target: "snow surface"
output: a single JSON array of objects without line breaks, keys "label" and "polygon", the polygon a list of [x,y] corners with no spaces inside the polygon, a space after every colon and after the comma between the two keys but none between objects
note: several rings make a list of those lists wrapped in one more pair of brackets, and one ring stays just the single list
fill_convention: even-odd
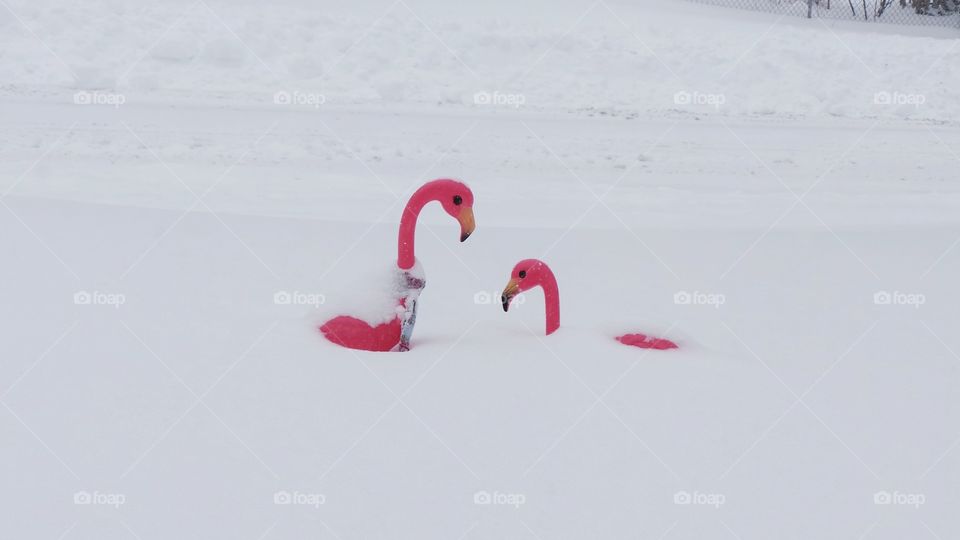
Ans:
[{"label": "snow surface", "polygon": [[[958,28],[913,27],[802,19],[671,0],[588,2],[581,0],[538,0],[517,5],[500,0],[468,6],[437,0],[364,0],[349,7],[342,2],[287,0],[266,7],[254,2],[145,2],[45,0],[41,2],[9,0],[13,14],[0,11],[0,96],[69,102],[75,92],[109,91],[122,94],[128,104],[202,103],[276,109],[273,98],[282,91],[307,110],[322,101],[326,108],[361,107],[392,111],[398,104],[451,110],[494,109],[476,104],[477,93],[500,94],[504,110],[519,102],[522,109],[623,116],[677,114],[689,115],[915,118],[955,123],[959,121],[960,51],[955,45]],[[676,93],[722,96],[719,108],[706,99],[677,104]],[[922,106],[907,98],[877,105],[875,95],[922,96]],[[736,18],[736,28],[720,22]]]},{"label": "snow surface", "polygon": [[[960,534],[954,510],[960,502],[959,289],[960,237],[958,36],[950,30],[802,21],[678,2],[553,2],[456,4],[436,1],[228,3],[3,2],[0,11],[0,243],[7,253],[0,275],[4,351],[0,373],[0,538],[53,539],[366,538],[738,538],[819,539],[954,538]],[[458,224],[434,204],[423,209],[416,254],[427,276],[410,353],[380,354],[339,349],[323,340],[314,325],[332,312],[370,310],[363,278],[390,270],[402,204],[420,182],[441,176],[462,178],[474,190],[477,231],[461,245]],[[531,256],[548,260],[560,283],[562,328],[544,338],[542,297],[528,291],[504,315],[497,299],[515,262]],[[682,349],[644,352],[612,340],[627,331],[673,338]],[[673,101],[677,91],[724,98],[723,105],[685,107]],[[922,105],[875,105],[878,91],[925,97]],[[521,106],[476,104],[476,92],[497,92]],[[275,104],[277,91],[301,102]]]}]

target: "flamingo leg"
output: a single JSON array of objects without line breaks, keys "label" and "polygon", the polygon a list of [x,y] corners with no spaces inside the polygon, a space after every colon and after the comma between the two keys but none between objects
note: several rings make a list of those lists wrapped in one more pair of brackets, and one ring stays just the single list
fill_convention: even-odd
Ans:
[{"label": "flamingo leg", "polygon": [[404,353],[410,349],[410,342],[416,321],[417,315],[418,299],[420,294],[425,287],[426,283],[424,279],[418,278],[413,276],[408,272],[403,272],[404,281],[403,285],[406,289],[406,293],[400,303],[406,308],[401,316],[401,326],[400,341],[398,345],[397,350]]},{"label": "flamingo leg", "polygon": [[401,322],[401,327],[400,342],[398,348],[399,351],[404,352],[409,350],[410,346],[410,342],[416,320],[418,300],[414,299],[409,302],[410,306],[404,313]]}]

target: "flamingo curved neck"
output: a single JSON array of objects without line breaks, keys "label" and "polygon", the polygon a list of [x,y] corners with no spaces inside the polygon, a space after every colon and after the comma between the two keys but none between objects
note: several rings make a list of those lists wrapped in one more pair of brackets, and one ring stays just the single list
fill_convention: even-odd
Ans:
[{"label": "flamingo curved neck", "polygon": [[417,222],[420,212],[425,205],[433,199],[425,189],[421,188],[416,191],[411,197],[404,209],[400,224],[398,242],[398,256],[397,263],[399,268],[403,270],[408,270],[414,266],[416,261],[415,254],[415,235]]},{"label": "flamingo curved neck", "polygon": [[550,335],[558,329],[560,325],[560,310],[558,286],[555,278],[551,272],[547,272],[542,279],[541,284],[544,294],[546,321],[546,335]]}]

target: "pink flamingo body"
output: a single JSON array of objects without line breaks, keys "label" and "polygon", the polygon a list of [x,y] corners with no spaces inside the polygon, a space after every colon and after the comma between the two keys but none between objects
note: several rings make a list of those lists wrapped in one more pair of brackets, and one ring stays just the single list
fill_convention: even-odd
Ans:
[{"label": "pink flamingo body", "polygon": [[338,345],[353,349],[384,352],[392,350],[399,342],[401,331],[401,319],[398,317],[387,323],[383,323],[373,327],[367,322],[351,316],[337,316],[320,326],[320,330],[329,341]]},{"label": "pink flamingo body", "polygon": [[[509,310],[510,303],[517,294],[536,287],[541,287],[544,293],[546,321],[546,336],[553,333],[560,327],[560,309],[558,284],[552,271],[545,262],[535,259],[525,259],[516,264],[511,273],[511,277],[502,294],[502,305],[505,312]],[[617,341],[626,345],[642,348],[662,350],[679,348],[674,342],[666,339],[653,337],[640,333],[630,333],[616,337]]]},{"label": "pink flamingo body", "polygon": [[415,255],[415,236],[417,220],[421,211],[429,202],[439,201],[446,212],[459,221],[461,227],[460,242],[465,241],[475,229],[473,210],[473,194],[465,184],[451,179],[439,179],[424,184],[411,197],[403,211],[399,227],[397,267],[401,275],[400,289],[404,291],[397,300],[400,313],[388,322],[373,326],[363,320],[347,315],[334,317],[319,327],[320,332],[331,342],[352,349],[375,351],[408,350],[409,340],[416,317],[417,299],[426,282],[412,273],[417,261]]}]

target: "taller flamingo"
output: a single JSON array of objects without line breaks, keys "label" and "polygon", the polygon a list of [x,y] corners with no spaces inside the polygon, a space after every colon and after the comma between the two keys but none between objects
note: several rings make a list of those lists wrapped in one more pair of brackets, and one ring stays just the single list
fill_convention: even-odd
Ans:
[{"label": "taller flamingo", "polygon": [[329,341],[348,348],[373,351],[408,351],[413,328],[416,321],[418,298],[426,282],[415,255],[415,236],[417,220],[422,209],[432,201],[440,202],[443,209],[460,223],[460,242],[466,241],[475,229],[473,206],[474,199],[472,191],[463,183],[452,179],[438,179],[426,183],[414,192],[407,204],[401,217],[398,238],[397,273],[396,277],[397,309],[392,319],[388,322],[375,326],[355,317],[344,315],[335,317],[320,326],[320,330]]},{"label": "taller flamingo", "polygon": [[[517,263],[511,273],[510,279],[502,294],[502,305],[505,312],[509,310],[510,303],[517,294],[535,287],[542,287],[544,294],[546,317],[546,334],[550,335],[560,328],[560,315],[559,292],[557,281],[550,267],[544,262],[537,259],[526,259]],[[626,345],[649,349],[668,349],[679,348],[674,342],[666,339],[653,337],[640,333],[630,333],[615,337],[617,341]]]}]

